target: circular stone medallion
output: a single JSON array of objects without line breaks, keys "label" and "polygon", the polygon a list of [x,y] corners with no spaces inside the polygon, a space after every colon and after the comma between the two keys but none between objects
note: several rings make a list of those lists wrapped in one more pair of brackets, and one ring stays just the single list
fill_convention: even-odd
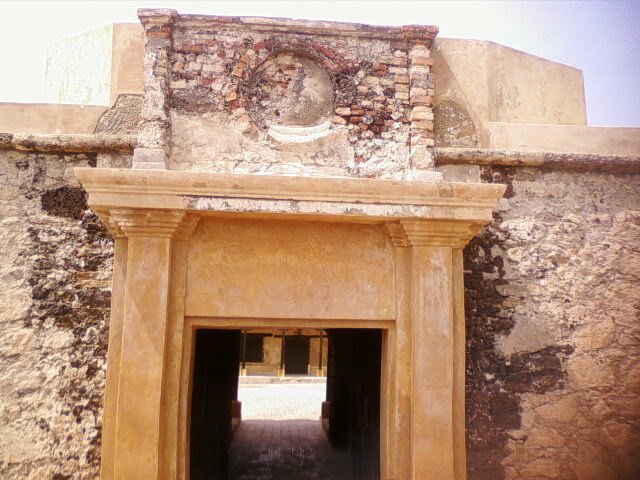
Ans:
[{"label": "circular stone medallion", "polygon": [[333,108],[333,85],[330,77],[323,67],[313,60],[303,56],[292,54],[282,54],[264,62],[255,71],[248,90],[249,110],[255,121],[262,127],[280,126],[293,127],[307,127],[321,124],[330,118]]}]

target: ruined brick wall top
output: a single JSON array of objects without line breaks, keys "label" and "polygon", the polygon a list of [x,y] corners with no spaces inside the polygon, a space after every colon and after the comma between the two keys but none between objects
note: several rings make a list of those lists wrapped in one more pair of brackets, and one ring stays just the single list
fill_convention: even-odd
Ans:
[{"label": "ruined brick wall top", "polygon": [[432,169],[429,149],[433,146],[431,101],[433,96],[430,49],[438,30],[435,26],[379,27],[350,24],[279,19],[179,15],[170,11],[144,10],[139,12],[147,36],[145,60],[154,77],[164,79],[164,86],[147,89],[144,95],[164,105],[158,118],[165,123],[160,133],[171,136],[166,145],[169,168],[245,173],[256,172],[297,172],[309,174],[404,178],[410,169]]}]

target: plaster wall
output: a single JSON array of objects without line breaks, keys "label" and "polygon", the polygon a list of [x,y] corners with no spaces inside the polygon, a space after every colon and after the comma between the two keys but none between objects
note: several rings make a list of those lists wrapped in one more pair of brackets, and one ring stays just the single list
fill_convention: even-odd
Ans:
[{"label": "plaster wall", "polygon": [[470,479],[633,479],[640,473],[640,403],[640,326],[636,299],[640,297],[640,178],[636,175],[557,172],[543,172],[530,168],[482,167],[482,181],[507,183],[508,187],[491,224],[465,248],[467,347],[467,448]]},{"label": "plaster wall", "polygon": [[640,128],[590,127],[578,125],[550,125],[491,122],[486,125],[488,137],[487,148],[504,150],[543,151],[563,153],[577,153],[608,156],[636,156],[640,151]]},{"label": "plaster wall", "polygon": [[138,24],[115,23],[57,41],[48,48],[46,61],[45,80],[45,96],[52,103],[111,106],[120,94],[141,94],[142,74],[142,27]]},{"label": "plaster wall", "polygon": [[73,167],[96,165],[96,154],[53,154],[23,153],[0,150],[0,331],[0,479],[66,479],[97,478],[100,459],[101,426],[112,268],[112,241],[98,219],[87,208],[85,194],[73,177]]},{"label": "plaster wall", "polygon": [[61,134],[70,133],[87,134],[92,133],[100,117],[107,111],[106,107],[91,105],[26,104],[8,103],[0,103],[0,132],[23,133],[42,133]]},{"label": "plaster wall", "polygon": [[[529,168],[482,167],[482,181],[508,184],[508,191],[492,224],[481,232],[464,251],[467,336],[467,447],[470,480],[523,479],[632,479],[636,475],[640,429],[638,369],[640,365],[640,335],[634,298],[638,298],[640,182],[638,176],[595,173],[544,172]],[[2,244],[0,322],[0,399],[2,406],[0,433],[0,477],[9,479],[40,478],[96,478],[98,470],[104,370],[111,274],[112,243],[97,219],[91,215],[70,171],[73,166],[109,164],[110,156],[21,153],[1,150],[0,180],[2,184],[0,240]],[[366,282],[360,269],[353,273],[353,282]],[[254,248],[255,240],[235,249]]]},{"label": "plaster wall", "polygon": [[112,24],[60,40],[49,47],[47,53],[45,72],[45,97],[53,103],[81,104],[86,105],[109,105],[110,95],[111,61],[113,51],[112,44],[113,29]]},{"label": "plaster wall", "polygon": [[586,125],[587,121],[582,72],[578,69],[564,65],[488,41],[460,39],[438,38],[433,49],[434,71],[437,75],[434,103],[435,107],[446,101],[453,102],[470,115],[482,141],[486,143],[489,122],[556,125]]},{"label": "plaster wall", "polygon": [[143,48],[143,28],[138,24],[120,23],[112,24],[112,46],[111,69],[109,105],[113,105],[120,94],[140,94],[141,90],[143,71],[142,61],[141,60]]},{"label": "plaster wall", "polygon": [[517,50],[492,42],[487,42],[487,71],[490,72],[488,85],[489,97],[489,120],[494,122],[533,123],[569,125],[586,125],[587,121],[583,75],[581,70]]},{"label": "plaster wall", "polygon": [[[280,337],[282,330],[254,329],[248,333],[256,333],[261,332],[266,334],[263,338],[263,362],[246,362],[246,371],[247,375],[266,375],[273,376],[277,375],[280,367],[281,357],[281,349],[282,341]],[[320,341],[318,330],[306,329],[287,329],[286,335],[309,335],[309,375],[315,376],[318,372]],[[326,334],[323,343],[323,353],[322,364],[324,368],[327,364],[328,344]]]}]

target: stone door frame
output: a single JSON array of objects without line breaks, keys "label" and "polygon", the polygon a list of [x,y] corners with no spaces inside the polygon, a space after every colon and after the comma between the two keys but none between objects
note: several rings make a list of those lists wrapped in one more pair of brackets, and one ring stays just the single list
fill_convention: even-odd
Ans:
[{"label": "stone door frame", "polygon": [[[383,331],[383,357],[381,361],[383,368],[387,361],[384,357],[385,345],[387,341],[389,332],[393,329],[393,320],[344,320],[332,321],[312,319],[301,319],[287,320],[267,318],[255,318],[247,319],[212,317],[185,317],[185,325],[183,337],[182,351],[178,353],[181,357],[180,386],[178,420],[178,433],[177,470],[180,474],[179,478],[189,478],[189,450],[190,432],[189,423],[191,416],[191,398],[195,349],[195,332],[200,329],[232,329],[271,328],[275,329],[286,328],[314,328],[318,329],[339,328],[378,329]],[[381,392],[385,391],[386,385],[381,381]],[[381,410],[381,419],[386,416]],[[380,462],[384,465],[381,452]]]},{"label": "stone door frame", "polygon": [[[464,420],[464,361],[465,347],[462,249],[479,228],[490,221],[492,209],[505,188],[500,185],[438,183],[335,178],[300,178],[113,169],[76,169],[76,174],[89,194],[89,204],[101,217],[116,240],[114,276],[103,428],[101,479],[188,479],[188,432],[191,366],[193,359],[193,333],[196,327],[241,328],[260,327],[383,328],[381,408],[381,473],[383,480],[465,479],[466,475]],[[385,226],[393,263],[395,315],[387,319],[265,319],[189,317],[184,313],[189,239],[201,218],[215,218],[219,215],[279,220],[364,223]]]}]

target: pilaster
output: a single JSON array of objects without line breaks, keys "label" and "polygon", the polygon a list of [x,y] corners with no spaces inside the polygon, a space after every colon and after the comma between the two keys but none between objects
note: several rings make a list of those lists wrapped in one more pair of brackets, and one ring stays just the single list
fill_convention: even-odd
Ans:
[{"label": "pilaster", "polygon": [[170,151],[171,127],[169,108],[171,67],[170,58],[172,43],[173,23],[178,14],[175,10],[161,9],[139,9],[138,15],[143,26],[145,38],[144,44],[143,65],[144,72],[142,89],[143,101],[138,144],[134,151],[133,169],[166,169],[166,164]]},{"label": "pilaster", "polygon": [[[118,386],[120,375],[120,362],[122,350],[122,335],[124,316],[124,291],[127,269],[127,240],[113,224],[110,229],[115,239],[111,305],[111,313],[109,327],[109,335],[107,357],[107,366],[103,418],[101,464],[101,473],[100,478],[104,480],[114,480],[115,439],[118,393]],[[108,213],[102,212],[101,218],[108,218]]]},{"label": "pilaster", "polygon": [[[385,224],[393,242],[396,271],[397,319],[394,333],[396,361],[409,366],[409,372],[404,375],[396,371],[396,384],[392,391],[408,391],[411,432],[406,432],[406,427],[395,431],[398,438],[410,438],[409,472],[396,470],[391,478],[462,480],[466,479],[464,424],[464,306],[461,249],[479,228],[474,222],[421,220],[402,220]],[[396,415],[396,426],[402,426],[401,415]],[[399,396],[396,404],[402,404]]]},{"label": "pilaster", "polygon": [[131,209],[109,209],[101,212],[111,230],[122,239],[126,239],[126,266],[118,267],[126,272],[124,280],[114,292],[114,305],[121,306],[113,312],[112,325],[119,328],[120,342],[115,344],[116,349],[109,356],[109,369],[113,365],[119,382],[108,382],[106,396],[111,413],[105,416],[104,430],[109,433],[103,444],[103,450],[108,458],[103,469],[103,478],[125,479],[132,478],[159,479],[163,468],[161,432],[165,430],[166,417],[162,409],[163,385],[165,380],[167,340],[172,337],[170,330],[175,321],[172,315],[172,304],[181,289],[176,288],[173,278],[176,250],[180,251],[181,246],[196,226],[197,217],[182,211],[166,211]]}]

